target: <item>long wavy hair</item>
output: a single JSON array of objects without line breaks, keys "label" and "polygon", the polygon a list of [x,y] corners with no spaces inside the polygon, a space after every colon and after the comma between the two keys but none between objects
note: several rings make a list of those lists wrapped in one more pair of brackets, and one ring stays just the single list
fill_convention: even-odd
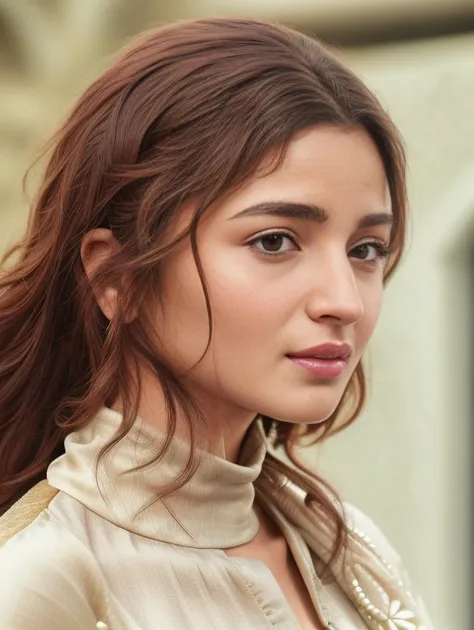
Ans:
[{"label": "long wavy hair", "polygon": [[[403,251],[406,216],[405,158],[402,142],[394,125],[370,90],[318,41],[282,26],[242,19],[202,19],[154,29],[137,38],[83,94],[53,140],[44,178],[31,212],[25,239],[6,254],[0,282],[0,507],[4,510],[45,475],[49,463],[62,453],[65,435],[85,425],[104,404],[110,404],[119,397],[123,404],[123,422],[114,444],[128,433],[135,420],[139,400],[132,385],[138,359],[145,361],[158,377],[164,392],[169,417],[169,439],[175,431],[178,410],[186,417],[194,437],[200,412],[194,400],[159,355],[149,320],[150,302],[160,291],[160,265],[179,240],[189,237],[206,299],[209,321],[209,342],[212,334],[212,314],[195,235],[201,218],[211,204],[255,174],[266,158],[274,155],[273,169],[281,163],[289,143],[298,132],[319,125],[364,129],[374,141],[386,170],[395,221],[386,278],[394,271]],[[318,500],[336,525],[335,554],[344,546],[345,522],[322,488],[329,487],[298,460],[295,449],[302,440],[319,441],[348,425],[359,413],[366,397],[363,369],[359,363],[335,412],[324,424],[299,427],[267,417],[262,419],[270,441],[283,447],[294,465],[285,473],[308,492],[309,500]],[[93,285],[120,287],[117,311],[110,324],[99,308],[81,262],[80,247],[85,233],[96,227],[110,228],[122,248],[98,270]],[[179,209],[190,200],[196,209],[189,228],[170,243],[163,237]],[[184,483],[192,473],[192,461],[177,482]],[[268,455],[268,468],[278,469],[279,461]],[[138,314],[131,322],[126,316],[132,306]]]}]

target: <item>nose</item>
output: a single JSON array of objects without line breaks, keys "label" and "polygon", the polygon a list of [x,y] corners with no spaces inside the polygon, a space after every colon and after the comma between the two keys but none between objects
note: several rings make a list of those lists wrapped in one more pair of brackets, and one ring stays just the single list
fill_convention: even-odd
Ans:
[{"label": "nose", "polygon": [[340,325],[350,325],[360,320],[364,312],[364,307],[358,282],[349,260],[338,256],[331,260],[326,260],[315,275],[313,266],[312,273],[311,290],[307,297],[306,308],[307,315],[313,320],[331,320]]}]

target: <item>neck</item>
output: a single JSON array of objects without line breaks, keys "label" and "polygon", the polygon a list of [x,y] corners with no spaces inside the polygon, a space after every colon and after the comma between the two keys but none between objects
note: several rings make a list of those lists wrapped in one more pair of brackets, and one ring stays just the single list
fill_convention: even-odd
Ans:
[{"label": "neck", "polygon": [[[129,531],[164,542],[202,548],[227,548],[237,546],[253,540],[260,524],[254,510],[255,491],[254,484],[261,472],[266,453],[266,439],[260,422],[255,422],[249,431],[238,462],[234,463],[204,451],[196,451],[194,457],[195,469],[191,476],[182,477],[191,460],[189,444],[177,438],[167,442],[166,434],[160,434],[152,425],[138,418],[126,436],[113,444],[124,419],[120,414],[108,408],[104,408],[82,428],[68,435],[65,441],[65,453],[49,465],[47,477],[51,485],[71,496],[99,516]],[[104,447],[112,444],[111,449],[101,457]]]},{"label": "neck", "polygon": [[[238,461],[243,442],[250,426],[258,414],[239,407],[225,400],[220,400],[199,388],[188,384],[188,391],[196,402],[202,414],[202,422],[197,431],[200,449],[234,463]],[[164,434],[169,431],[168,418],[163,390],[156,377],[148,372],[144,372],[141,378],[141,386],[138,416],[143,420]],[[177,409],[175,436],[186,442],[190,442],[189,422],[185,417],[181,409]],[[111,406],[116,412],[123,413],[123,402],[119,399]]]}]

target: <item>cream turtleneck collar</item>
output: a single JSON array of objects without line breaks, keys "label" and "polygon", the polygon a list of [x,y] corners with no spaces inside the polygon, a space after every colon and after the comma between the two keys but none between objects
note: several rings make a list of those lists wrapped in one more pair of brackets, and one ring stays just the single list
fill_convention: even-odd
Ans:
[{"label": "cream turtleneck collar", "polygon": [[190,448],[186,443],[175,438],[159,461],[140,470],[136,469],[155,458],[166,437],[148,423],[138,420],[130,432],[102,458],[98,471],[96,467],[99,453],[114,437],[120,427],[122,415],[104,407],[87,426],[67,436],[65,443],[65,453],[50,464],[47,474],[49,484],[73,497],[95,513],[118,526],[139,535],[169,543],[197,548],[229,548],[250,542],[258,531],[258,520],[253,509],[255,493],[253,485],[260,473],[266,452],[266,439],[260,422],[255,422],[251,428],[238,463],[233,463],[203,451],[199,451],[199,465],[193,477],[183,486],[162,499],[155,499],[160,489],[174,480],[187,463]]}]

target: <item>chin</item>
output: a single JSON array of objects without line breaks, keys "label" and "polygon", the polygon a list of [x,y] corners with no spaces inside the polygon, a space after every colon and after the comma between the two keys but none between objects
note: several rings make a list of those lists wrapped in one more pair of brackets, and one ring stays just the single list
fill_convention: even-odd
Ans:
[{"label": "chin", "polygon": [[317,424],[322,423],[328,419],[335,411],[342,397],[334,396],[333,392],[332,395],[322,395],[316,398],[312,396],[313,400],[299,400],[296,396],[292,398],[290,403],[290,397],[286,400],[278,404],[279,400],[273,400],[271,404],[261,406],[260,414],[285,422],[295,424]]}]

